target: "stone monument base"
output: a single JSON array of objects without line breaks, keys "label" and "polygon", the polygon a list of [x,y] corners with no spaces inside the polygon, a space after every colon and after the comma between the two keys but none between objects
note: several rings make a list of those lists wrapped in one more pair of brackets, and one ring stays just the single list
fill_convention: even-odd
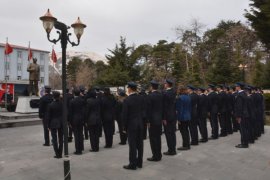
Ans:
[{"label": "stone monument base", "polygon": [[18,100],[16,110],[15,112],[18,113],[38,113],[38,106],[37,108],[33,108],[30,106],[30,102],[33,100],[38,100],[41,98],[37,96],[22,96],[18,98]]}]

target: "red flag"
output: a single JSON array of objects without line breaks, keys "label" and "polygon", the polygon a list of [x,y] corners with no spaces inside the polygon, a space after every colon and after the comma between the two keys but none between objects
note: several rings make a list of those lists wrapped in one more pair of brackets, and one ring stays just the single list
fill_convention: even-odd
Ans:
[{"label": "red flag", "polygon": [[32,51],[29,45],[28,54],[28,61],[30,61],[32,59],[33,55]]},{"label": "red flag", "polygon": [[5,55],[7,55],[13,52],[13,48],[7,43],[6,42],[5,49],[5,53],[4,51]]},{"label": "red flag", "polygon": [[54,63],[58,62],[57,61],[57,57],[55,52],[53,48],[52,51],[51,58]]}]

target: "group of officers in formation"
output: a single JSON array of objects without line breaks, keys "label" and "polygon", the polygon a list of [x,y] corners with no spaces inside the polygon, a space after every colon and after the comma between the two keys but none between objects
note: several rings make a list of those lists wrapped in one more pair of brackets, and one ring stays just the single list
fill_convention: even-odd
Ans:
[{"label": "group of officers in formation", "polygon": [[[149,93],[142,89],[138,92],[138,85],[134,82],[128,82],[126,91],[119,89],[116,96],[112,95],[109,88],[104,88],[102,92],[99,88],[92,88],[87,91],[83,88],[74,88],[72,91],[67,89],[67,99],[69,134],[68,142],[71,142],[74,134],[75,150],[74,154],[81,155],[84,150],[84,139],[90,139],[91,152],[99,152],[99,140],[104,130],[105,142],[105,148],[112,148],[115,131],[115,121],[117,122],[120,135],[120,144],[125,145],[128,141],[129,149],[129,164],[122,168],[134,170],[138,168],[142,168],[143,160],[143,140],[146,139],[147,130],[148,130],[151,149],[152,151],[152,157],[146,159],[149,161],[159,161],[162,159],[161,144],[161,136],[163,132],[166,138],[168,150],[162,154],[171,156],[176,155],[176,131],[179,128],[182,138],[182,147],[177,148],[177,150],[183,151],[191,149],[191,145],[196,146],[200,143],[205,143],[210,139],[214,140],[234,133],[240,130],[241,138],[241,143],[235,147],[240,148],[248,148],[249,144],[253,144],[264,132],[264,99],[261,89],[242,83],[237,83],[232,86],[208,84],[208,88],[196,88],[191,85],[174,88],[174,82],[168,78],[164,83],[164,90],[161,91],[159,81],[151,80],[150,85]],[[61,158],[63,149],[63,121],[62,100],[59,92],[55,91],[51,93],[51,87],[45,86],[45,95],[40,99],[39,116],[43,120],[45,147],[50,145],[49,131],[51,132],[52,142],[55,153],[55,158]],[[211,136],[208,135],[207,122],[208,118],[211,125]]]}]

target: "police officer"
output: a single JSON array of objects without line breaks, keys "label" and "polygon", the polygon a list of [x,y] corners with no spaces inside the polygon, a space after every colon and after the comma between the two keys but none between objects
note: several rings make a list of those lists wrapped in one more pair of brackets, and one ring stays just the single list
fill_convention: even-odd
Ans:
[{"label": "police officer", "polygon": [[114,125],[115,127],[114,121],[115,115],[115,111],[116,101],[114,97],[110,92],[110,90],[109,88],[105,88],[104,90],[104,94],[101,100],[101,113],[102,123],[104,131],[105,137],[105,147],[103,148],[111,148],[113,143]]},{"label": "police officer", "polygon": [[86,120],[87,126],[89,131],[91,148],[90,152],[98,152],[99,150],[99,129],[101,122],[101,101],[98,100],[100,99],[97,99],[96,91],[94,90],[90,90],[88,93],[87,105],[86,110]]},{"label": "police officer", "polygon": [[63,118],[62,107],[62,103],[60,100],[60,94],[58,91],[54,91],[53,94],[53,102],[49,105],[48,106],[48,125],[49,129],[51,132],[53,146],[55,153],[54,159],[55,158],[62,158],[63,144]]},{"label": "police officer", "polygon": [[80,95],[80,91],[79,89],[75,89],[74,92],[74,98],[72,101],[71,99],[69,111],[71,120],[71,125],[73,130],[75,141],[75,150],[74,154],[79,155],[81,155],[83,150],[84,150],[83,137],[83,130],[85,118],[85,101]]},{"label": "police officer", "polygon": [[159,84],[157,81],[153,80],[149,83],[151,84],[150,91],[152,92],[148,95],[147,100],[147,117],[148,121],[149,133],[150,144],[152,152],[152,156],[151,158],[147,158],[148,161],[160,161],[162,157],[161,150],[161,140],[162,128],[163,108],[163,97],[162,93],[158,91]]},{"label": "police officer", "polygon": [[255,120],[256,116],[255,118],[255,113],[254,108],[255,110],[254,103],[255,105],[254,100],[252,97],[252,87],[248,85],[246,85],[245,88],[244,88],[247,95],[247,108],[249,115],[248,120],[247,118],[248,128],[248,134],[249,142],[250,144],[254,144],[255,140],[255,124],[256,126],[255,122],[256,122]]},{"label": "police officer", "polygon": [[116,119],[118,126],[120,137],[120,143],[118,144],[122,145],[126,145],[127,140],[127,136],[125,132],[124,134],[123,118],[122,116],[123,106],[123,101],[125,100],[126,96],[126,94],[124,90],[119,90],[118,92],[118,96],[116,104]]},{"label": "police officer", "polygon": [[[143,104],[144,107],[147,103],[147,95],[145,91],[145,89],[146,88],[142,87],[139,93],[139,95],[141,95],[142,96],[144,101],[145,101]],[[148,128],[146,123],[144,125],[143,136],[144,140],[147,139],[147,128]],[[143,116],[144,120],[145,121],[143,122],[147,122],[146,117],[147,119],[146,114],[144,114],[144,118]]]},{"label": "police officer", "polygon": [[198,103],[198,119],[200,132],[202,137],[199,142],[203,142],[204,143],[208,141],[208,137],[207,122],[208,104],[208,100],[206,95],[205,93],[205,89],[203,88],[198,88],[198,96],[199,94]]},{"label": "police officer", "polygon": [[240,125],[241,143],[237,145],[236,144],[236,148],[247,148],[249,147],[248,142],[248,117],[249,117],[247,105],[247,96],[243,89],[244,88],[244,84],[240,82],[235,84],[236,88],[237,94],[235,101],[235,116],[237,121]]},{"label": "police officer", "polygon": [[40,98],[39,111],[39,118],[42,119],[44,133],[44,137],[45,143],[42,145],[46,146],[50,146],[50,142],[48,126],[47,117],[47,110],[48,106],[53,100],[53,96],[51,94],[51,88],[49,86],[45,86],[45,94],[44,96]]},{"label": "police officer", "polygon": [[197,94],[195,93],[196,89],[194,86],[190,85],[187,86],[189,95],[191,99],[191,107],[192,105],[191,112],[191,119],[189,129],[191,137],[191,145],[198,145],[198,124],[199,126],[198,119],[198,111],[197,113],[198,100],[199,98]]},{"label": "police officer", "polygon": [[235,87],[234,85],[230,87],[230,94],[232,95],[230,103],[232,105],[230,105],[232,108],[232,118],[233,132],[237,132],[240,128],[238,122],[237,123],[234,113],[234,109],[236,108],[234,108],[236,96],[237,96],[237,90],[236,92]]},{"label": "police officer", "polygon": [[223,85],[219,85],[217,86],[218,96],[218,115],[221,131],[220,135],[218,136],[223,137],[227,136],[226,121],[227,121],[226,117],[227,109],[227,96],[223,88],[225,87]]},{"label": "police officer", "polygon": [[219,136],[218,132],[219,134],[218,117],[217,119],[218,113],[218,100],[217,93],[215,91],[215,85],[211,84],[209,84],[208,87],[208,92],[209,92],[207,97],[208,99],[208,105],[209,103],[208,109],[212,131],[212,135],[211,135],[210,139],[214,139],[212,140],[218,139]]},{"label": "police officer", "polygon": [[165,90],[163,93],[163,100],[164,104],[163,109],[163,122],[164,130],[166,138],[168,149],[168,151],[163,153],[165,155],[176,155],[176,132],[175,134],[176,128],[176,93],[174,89],[173,88],[173,81],[169,79],[168,78],[165,82]]},{"label": "police officer", "polygon": [[234,97],[231,93],[230,91],[230,87],[228,86],[225,87],[225,92],[227,96],[226,101],[227,106],[226,111],[227,109],[226,114],[226,126],[227,134],[233,134],[233,120],[232,116],[233,110],[233,105]]},{"label": "police officer", "polygon": [[138,166],[138,168],[142,168],[143,160],[143,126],[145,122],[143,120],[144,112],[145,110],[142,105],[144,101],[143,100],[142,96],[138,95],[137,92],[137,84],[133,82],[129,82],[127,88],[128,94],[129,96],[124,100],[123,107],[123,120],[124,126],[127,132],[128,137],[129,149],[129,164],[122,167],[125,169],[136,170]]},{"label": "police officer", "polygon": [[[84,86],[80,86],[79,85],[80,95],[85,102],[85,107],[86,105],[87,98],[86,93],[86,88]],[[86,122],[83,127],[83,132],[85,141],[86,139],[87,141],[89,137],[88,130]],[[85,116],[84,119],[86,118]]]}]

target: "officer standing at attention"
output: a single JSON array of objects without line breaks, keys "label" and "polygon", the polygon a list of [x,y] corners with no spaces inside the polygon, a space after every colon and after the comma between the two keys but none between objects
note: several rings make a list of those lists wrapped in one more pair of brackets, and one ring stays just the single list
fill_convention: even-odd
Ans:
[{"label": "officer standing at attention", "polygon": [[70,101],[69,111],[70,117],[71,123],[70,121],[73,130],[75,141],[75,150],[74,154],[79,155],[81,155],[83,150],[84,150],[83,137],[83,130],[85,118],[85,101],[80,95],[80,91],[79,89],[75,89],[74,92],[74,99]]},{"label": "officer standing at attention", "polygon": [[198,103],[198,115],[199,127],[201,135],[202,138],[198,141],[204,143],[208,141],[208,137],[207,122],[208,104],[208,100],[206,95],[204,94],[205,90],[204,88],[198,88],[198,96],[199,94]]},{"label": "officer standing at attention", "polygon": [[189,95],[191,99],[191,107],[192,105],[191,112],[191,118],[190,122],[189,127],[191,138],[191,145],[198,145],[198,124],[199,126],[198,119],[197,108],[199,96],[193,91],[197,90],[191,85],[189,85],[187,86]]},{"label": "officer standing at attention", "polygon": [[44,142],[43,146],[50,146],[50,142],[48,126],[47,117],[47,110],[48,106],[53,100],[53,96],[51,94],[51,88],[49,86],[45,86],[45,94],[44,96],[40,98],[39,111],[39,118],[42,119],[44,133],[44,137],[45,143]]},{"label": "officer standing at attention", "polygon": [[[139,93],[139,95],[141,95],[142,96],[144,101],[145,101],[143,104],[144,107],[147,103],[147,95],[145,91],[145,89],[146,88],[142,87]],[[147,130],[148,128],[146,123],[144,125],[143,135],[143,139],[146,140],[147,138]],[[146,116],[148,115],[144,114],[144,122],[148,122],[147,121],[146,119],[147,117]]]},{"label": "officer standing at attention", "polygon": [[62,158],[63,146],[63,118],[62,107],[62,103],[60,100],[60,94],[58,91],[54,91],[53,94],[53,101],[48,107],[48,126],[51,132],[53,146],[55,153],[54,159],[55,158]]},{"label": "officer standing at attention", "polygon": [[147,159],[149,161],[160,161],[162,157],[161,150],[161,140],[162,128],[163,108],[163,97],[162,93],[158,91],[159,84],[157,81],[153,80],[150,82],[151,86],[150,90],[151,92],[147,98],[147,117],[148,121],[149,133],[150,144],[152,152],[152,157]]},{"label": "officer standing at attention", "polygon": [[137,84],[133,82],[129,82],[127,87],[128,97],[124,100],[123,107],[123,120],[124,126],[128,136],[129,150],[129,164],[122,167],[125,169],[134,170],[136,170],[138,166],[138,168],[142,168],[143,160],[143,126],[145,122],[143,121],[143,117],[145,109],[144,109],[142,105],[144,101],[143,100],[142,96],[138,95],[137,92]]},{"label": "officer standing at attention", "polygon": [[236,89],[238,93],[237,94],[235,102],[235,116],[237,121],[240,125],[241,143],[241,144],[236,145],[236,148],[248,148],[248,126],[248,119],[249,117],[247,105],[247,96],[243,89],[244,88],[244,84],[239,82],[240,83],[236,83]]},{"label": "officer standing at attention", "polygon": [[219,85],[217,86],[218,96],[218,107],[219,117],[220,129],[221,127],[221,132],[219,136],[222,137],[228,136],[227,135],[227,131],[226,126],[227,122],[225,121],[227,121],[226,116],[228,105],[227,104],[227,96],[224,90],[223,89],[223,85]]},{"label": "officer standing at attention", "polygon": [[165,90],[163,94],[163,100],[164,104],[163,109],[163,120],[164,130],[166,138],[168,149],[168,151],[163,153],[165,155],[176,155],[176,118],[177,120],[176,113],[176,93],[174,89],[172,88],[173,84],[173,81],[168,79],[165,82]]},{"label": "officer standing at attention", "polygon": [[113,95],[110,93],[110,89],[108,88],[104,88],[104,94],[101,100],[101,113],[102,123],[104,131],[105,137],[105,143],[106,143],[104,148],[111,148],[113,143],[113,137],[115,122],[114,124],[115,113],[116,101]]},{"label": "officer standing at attention", "polygon": [[215,91],[215,86],[213,84],[209,84],[208,87],[208,91],[209,93],[207,97],[208,99],[208,105],[209,103],[208,109],[212,131],[212,136],[209,138],[215,140],[216,138],[217,140],[219,136],[218,132],[219,134],[218,117],[217,119],[218,113],[218,100],[217,93]]}]

